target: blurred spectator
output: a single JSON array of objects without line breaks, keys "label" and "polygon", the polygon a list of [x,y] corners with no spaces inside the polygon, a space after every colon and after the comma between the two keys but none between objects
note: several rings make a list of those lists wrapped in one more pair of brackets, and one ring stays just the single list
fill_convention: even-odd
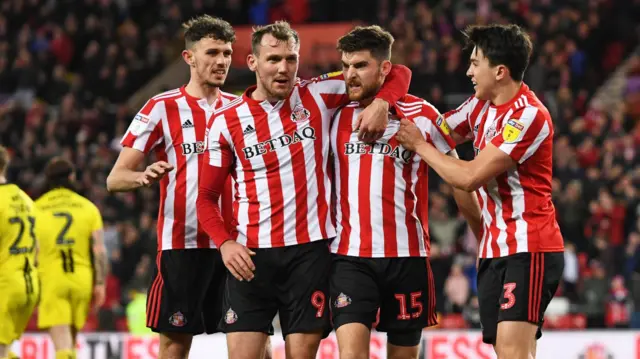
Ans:
[{"label": "blurred spectator", "polygon": [[570,301],[574,303],[578,301],[578,290],[577,286],[579,277],[579,268],[578,259],[576,254],[575,247],[572,242],[565,243],[564,261],[565,259],[563,277],[564,294]]},{"label": "blurred spectator", "polygon": [[587,327],[592,328],[605,328],[605,315],[606,303],[609,291],[609,283],[606,277],[606,274],[602,264],[595,260],[591,261],[591,275],[586,278],[583,282],[583,291],[582,296],[585,300],[583,312],[587,315]]},{"label": "blurred spectator", "polygon": [[464,318],[469,325],[470,328],[477,329],[481,329],[482,327],[480,320],[480,314],[478,297],[473,295],[470,299],[468,304],[464,307],[463,314]]},{"label": "blurred spectator", "polygon": [[455,313],[462,313],[464,306],[466,305],[469,298],[470,288],[469,279],[464,275],[462,265],[455,260],[454,263],[451,267],[450,273],[445,282],[445,286],[444,290],[448,300],[447,306],[451,309],[447,311]]},{"label": "blurred spectator", "polygon": [[[100,312],[100,324],[90,328],[115,330],[121,326],[132,288],[142,293],[155,263],[155,219],[158,208],[157,188],[112,195],[104,189],[105,178],[120,149],[119,142],[137,108],[127,108],[126,101],[178,56],[172,49],[181,48],[180,24],[189,17],[208,12],[224,18],[235,26],[249,23],[262,24],[279,18],[295,23],[344,21],[379,24],[392,31],[395,38],[392,61],[405,64],[413,70],[412,93],[425,98],[442,112],[455,108],[471,94],[472,87],[466,73],[469,52],[462,49],[461,29],[470,24],[517,22],[530,32],[535,47],[525,80],[551,111],[555,128],[553,194],[558,220],[567,245],[563,295],[586,310],[590,326],[604,327],[610,279],[622,274],[628,286],[627,298],[636,304],[631,313],[632,325],[640,328],[640,197],[638,191],[640,179],[640,52],[633,53],[626,71],[622,97],[606,108],[592,102],[597,90],[638,44],[640,2],[624,0],[599,0],[576,2],[512,0],[447,1],[415,0],[398,1],[378,0],[263,0],[184,1],[7,0],[0,3],[0,143],[9,147],[14,157],[8,176],[35,198],[43,191],[40,169],[50,156],[62,155],[72,160],[78,169],[80,191],[99,207],[105,218],[105,240],[112,263],[111,287],[115,294]],[[450,186],[443,185],[435,173],[430,171],[430,230],[438,312],[445,314],[462,311],[470,326],[476,326],[475,267],[472,260],[477,254],[477,243],[452,201]],[[342,68],[334,46],[316,45],[312,57],[300,65],[300,75],[306,77]],[[469,144],[457,147],[461,157],[466,158],[473,150]],[[617,298],[623,290],[615,289],[611,298]],[[231,74],[240,74],[247,69],[237,68]],[[233,82],[239,88],[250,84]]]},{"label": "blurred spectator", "polygon": [[629,293],[624,284],[624,280],[622,276],[617,276],[612,279],[610,293],[608,300],[607,307],[606,321],[607,327],[620,328],[628,328],[630,322],[631,306]]}]

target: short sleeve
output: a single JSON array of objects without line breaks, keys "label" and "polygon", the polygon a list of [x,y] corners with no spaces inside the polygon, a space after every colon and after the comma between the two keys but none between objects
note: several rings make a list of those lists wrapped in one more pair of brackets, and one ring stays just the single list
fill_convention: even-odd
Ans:
[{"label": "short sleeve", "polygon": [[477,106],[479,101],[474,97],[470,97],[456,109],[449,111],[444,114],[444,119],[449,129],[461,136],[466,138],[470,136],[472,127],[470,118],[474,108]]},{"label": "short sleeve", "polygon": [[437,149],[441,152],[446,154],[455,148],[456,144],[451,135],[451,131],[446,122],[442,114],[432,105],[425,101],[423,101],[419,115],[414,121],[418,127],[423,131],[426,140],[432,144]]},{"label": "short sleeve", "polygon": [[507,154],[515,161],[521,164],[534,154],[545,140],[550,140],[551,131],[550,124],[548,120],[548,114],[533,106],[529,106],[519,111],[518,111],[508,119],[505,120],[501,129],[497,136],[492,139],[491,143]]},{"label": "short sleeve", "polygon": [[149,100],[135,116],[121,141],[122,146],[136,149],[147,154],[163,141],[162,122],[163,114],[165,113],[164,102]]},{"label": "short sleeve", "polygon": [[440,152],[447,154],[455,148],[456,144],[450,134],[450,130],[447,124],[442,115],[438,115],[438,117],[432,123],[433,125],[429,127],[429,136],[432,143]]}]

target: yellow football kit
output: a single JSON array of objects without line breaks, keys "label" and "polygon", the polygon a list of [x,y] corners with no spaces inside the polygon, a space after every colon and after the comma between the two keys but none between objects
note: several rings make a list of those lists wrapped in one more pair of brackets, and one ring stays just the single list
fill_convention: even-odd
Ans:
[{"label": "yellow football kit", "polygon": [[70,325],[79,330],[83,327],[86,321],[92,297],[93,280],[92,247],[92,233],[103,228],[102,218],[97,207],[87,199],[69,189],[59,188],[47,192],[35,202],[38,212],[36,232],[40,247],[39,268],[42,291],[38,314],[38,326],[43,329],[61,325]]},{"label": "yellow football kit", "polygon": [[0,344],[8,345],[22,335],[37,303],[39,292],[39,284],[35,264],[36,249],[35,220],[35,208],[33,202],[26,193],[14,184],[0,184]]}]

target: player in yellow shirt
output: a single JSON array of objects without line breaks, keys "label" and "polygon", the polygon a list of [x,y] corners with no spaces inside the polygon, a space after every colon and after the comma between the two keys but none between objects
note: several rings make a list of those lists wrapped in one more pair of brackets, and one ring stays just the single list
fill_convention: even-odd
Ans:
[{"label": "player in yellow shirt", "polygon": [[16,357],[7,350],[13,341],[19,339],[24,331],[38,299],[39,289],[37,274],[35,266],[37,248],[34,230],[35,217],[34,212],[35,208],[32,199],[16,185],[8,183],[5,176],[9,161],[8,151],[0,145],[0,359]]},{"label": "player in yellow shirt", "polygon": [[94,306],[99,307],[104,303],[107,266],[106,252],[103,239],[103,224],[101,215],[97,207],[87,199],[74,191],[75,169],[69,161],[61,158],[52,158],[44,169],[49,190],[36,201],[38,213],[36,231],[40,246],[40,260],[39,271],[42,289],[42,294],[39,308],[38,327],[49,330],[56,352],[56,359],[66,359],[75,358],[75,345],[77,332],[85,325],[93,295]]}]

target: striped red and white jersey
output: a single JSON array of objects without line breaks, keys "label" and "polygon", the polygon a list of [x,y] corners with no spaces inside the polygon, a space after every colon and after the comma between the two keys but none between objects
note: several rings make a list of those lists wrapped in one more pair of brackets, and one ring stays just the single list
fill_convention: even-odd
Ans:
[{"label": "striped red and white jersey", "polygon": [[250,88],[239,98],[220,110],[213,121],[208,136],[208,161],[211,166],[220,167],[224,165],[223,158],[234,158],[232,176],[235,181],[235,195],[233,208],[237,223],[234,240],[250,248],[269,248],[301,244],[335,237],[335,227],[330,214],[331,183],[327,171],[329,146],[328,139],[330,121],[338,106],[348,101],[342,74],[331,78],[319,78],[309,81],[301,81],[296,84],[289,98],[271,105],[268,101],[259,102],[250,98],[255,86]]},{"label": "striped red and white jersey", "polygon": [[220,95],[215,103],[209,105],[206,99],[196,98],[188,94],[184,86],[157,95],[149,100],[135,116],[121,142],[123,146],[133,148],[148,154],[154,150],[158,160],[169,162],[175,169],[160,180],[160,201],[157,232],[159,250],[202,248],[215,248],[214,243],[200,227],[196,214],[196,201],[198,193],[198,176],[202,161],[202,155],[205,151],[205,132],[215,110],[227,104],[238,96],[220,91]]},{"label": "striped red and white jersey", "polygon": [[359,142],[357,133],[352,131],[352,126],[363,107],[354,102],[341,109],[335,116],[331,129],[331,149],[333,156],[335,191],[335,204],[337,224],[337,236],[331,245],[331,251],[338,254],[361,257],[426,257],[429,252],[428,218],[426,208],[428,204],[428,167],[420,156],[400,145],[395,137],[400,125],[399,118],[404,117],[413,122],[422,131],[424,138],[443,153],[449,153],[456,145],[449,135],[446,125],[437,109],[423,99],[411,95],[407,95],[396,104],[397,114],[390,114],[390,120],[384,135],[373,144]]},{"label": "striped red and white jersey", "polygon": [[552,200],[552,152],[554,128],[549,112],[524,82],[518,93],[511,101],[499,106],[492,106],[490,102],[471,97],[458,108],[445,114],[445,118],[449,127],[461,136],[472,139],[476,155],[490,143],[508,155],[517,163],[516,167],[496,177],[478,190],[484,224],[478,255],[482,258],[502,257],[523,252],[555,252],[564,250],[563,240],[556,218],[555,210]]},{"label": "striped red and white jersey", "polygon": [[[269,248],[296,245],[335,237],[335,225],[330,209],[332,187],[328,171],[329,151],[329,134],[331,119],[338,108],[349,103],[344,77],[340,71],[308,80],[297,80],[288,98],[275,103],[257,101],[251,98],[256,87],[252,86],[239,98],[217,111],[208,133],[207,142],[208,149],[205,154],[205,167],[200,185],[201,195],[198,206],[205,229],[219,245],[227,240],[232,239],[250,248]],[[233,210],[236,227],[232,233],[224,233],[216,206],[210,201],[215,200],[222,178],[230,173],[235,181]],[[394,65],[389,75],[376,97],[386,100],[393,106],[407,91],[410,83],[411,71],[403,65]]]}]

